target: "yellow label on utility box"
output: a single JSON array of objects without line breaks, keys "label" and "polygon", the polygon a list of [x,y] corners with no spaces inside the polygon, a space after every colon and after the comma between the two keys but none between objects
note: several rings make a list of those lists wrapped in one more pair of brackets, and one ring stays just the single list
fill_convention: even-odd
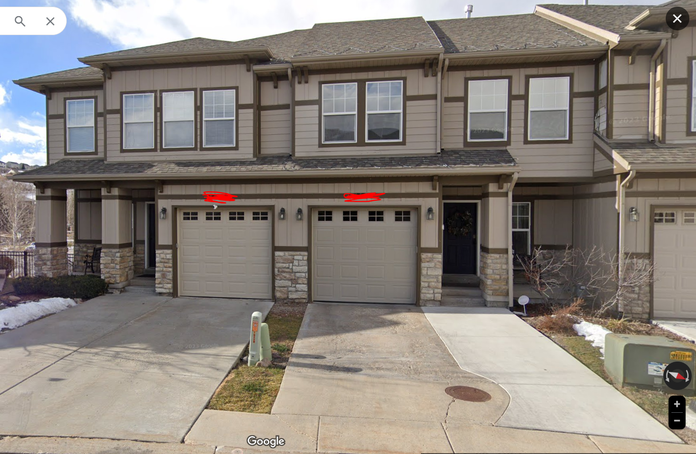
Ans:
[{"label": "yellow label on utility box", "polygon": [[693,357],[693,353],[692,352],[684,351],[673,351],[671,352],[670,353],[670,360],[683,361],[692,361]]}]

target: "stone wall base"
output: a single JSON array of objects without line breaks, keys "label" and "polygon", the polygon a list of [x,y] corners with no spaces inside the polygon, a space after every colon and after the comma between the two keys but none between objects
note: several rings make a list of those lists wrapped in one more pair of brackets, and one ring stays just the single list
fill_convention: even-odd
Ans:
[{"label": "stone wall base", "polygon": [[442,298],[442,276],[443,272],[442,257],[442,253],[421,253],[420,262],[421,266],[420,279],[420,306],[439,306]]},{"label": "stone wall base", "polygon": [[304,303],[308,302],[308,252],[280,251],[275,251],[275,258],[274,274],[275,284],[275,302]]},{"label": "stone wall base", "polygon": [[143,274],[145,267],[145,244],[140,243],[136,243],[135,248],[133,261],[134,267],[134,272],[136,276]]},{"label": "stone wall base", "polygon": [[480,256],[481,260],[480,267],[480,285],[486,305],[490,307],[508,307],[508,258],[507,254],[497,254],[481,251]]},{"label": "stone wall base", "polygon": [[126,248],[112,249],[102,249],[101,258],[101,274],[103,279],[109,284],[116,284],[116,288],[121,284],[127,283],[134,276],[133,267],[133,250],[130,246]]},{"label": "stone wall base", "polygon": [[[99,247],[102,245],[96,244],[91,244],[79,243],[75,242],[74,247],[73,272],[77,274],[83,274],[85,270],[85,265],[84,263],[86,255],[91,255],[95,247]],[[99,273],[99,270],[95,267],[95,271]],[[88,269],[88,273],[91,273],[91,269]]]},{"label": "stone wall base", "polygon": [[67,246],[62,246],[58,247],[37,247],[34,252],[34,272],[35,276],[40,276],[55,277],[68,274],[67,250]]},{"label": "stone wall base", "polygon": [[[624,318],[628,318],[634,320],[646,321],[650,319],[651,300],[650,289],[650,285],[643,285],[645,286],[633,288],[626,292],[624,300],[618,309],[623,313]],[[649,266],[652,260],[648,258],[635,258],[625,262],[626,268],[634,266],[634,262],[640,266]]]},{"label": "stone wall base", "polygon": [[172,255],[173,251],[170,249],[156,249],[156,262],[155,285],[156,293],[163,296],[171,296],[173,293],[173,270]]}]

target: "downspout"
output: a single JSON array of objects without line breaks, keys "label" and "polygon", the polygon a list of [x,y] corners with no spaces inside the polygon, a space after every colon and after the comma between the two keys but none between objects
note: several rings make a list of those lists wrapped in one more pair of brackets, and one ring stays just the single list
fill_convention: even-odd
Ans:
[{"label": "downspout", "polygon": [[[625,218],[624,213],[625,191],[628,185],[635,177],[637,173],[636,170],[630,170],[630,172],[626,179],[619,184],[618,199],[619,223],[618,230],[619,239],[618,264],[618,278],[619,284],[622,280],[624,267],[624,230]],[[623,308],[619,308],[620,312]]]},{"label": "downspout", "polygon": [[442,80],[441,73],[443,62],[443,55],[444,54],[440,53],[438,59],[437,81],[436,82],[437,90],[436,99],[437,97],[436,106],[436,126],[437,124],[436,133],[436,153],[440,154],[441,150],[441,122],[442,102],[441,98],[442,88]]},{"label": "downspout", "polygon": [[[651,58],[650,64],[649,97],[649,113],[648,136],[648,140],[651,142],[655,142],[655,134],[656,120],[655,116],[656,106],[656,61],[662,53],[666,45],[667,41],[666,39],[662,39],[659,46]],[[663,92],[662,96],[664,96]]]},{"label": "downspout", "polygon": [[438,123],[437,121],[438,129],[437,133],[438,135],[438,152],[440,151],[441,143],[441,139],[443,135],[444,128],[441,119],[442,115],[441,113],[444,109],[444,97],[442,92],[442,88],[440,85],[444,79],[446,75],[449,65],[449,60],[447,57],[444,61],[444,64],[441,75],[438,79],[439,91],[438,96],[438,106],[437,106],[439,114]]},{"label": "downspout", "polygon": [[519,176],[519,172],[515,172],[512,176],[512,179],[508,188],[508,216],[507,220],[508,228],[508,296],[509,308],[512,308],[514,304],[514,297],[513,286],[514,282],[513,259],[512,230],[512,218],[513,196],[513,191]]}]

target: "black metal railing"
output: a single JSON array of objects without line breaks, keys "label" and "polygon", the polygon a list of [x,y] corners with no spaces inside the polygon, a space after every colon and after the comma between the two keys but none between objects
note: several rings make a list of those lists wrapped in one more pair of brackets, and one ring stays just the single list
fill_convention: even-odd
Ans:
[{"label": "black metal railing", "polygon": [[30,249],[23,251],[0,251],[0,257],[9,257],[14,263],[14,270],[8,275],[12,277],[34,276],[35,269],[34,268],[34,251]]}]

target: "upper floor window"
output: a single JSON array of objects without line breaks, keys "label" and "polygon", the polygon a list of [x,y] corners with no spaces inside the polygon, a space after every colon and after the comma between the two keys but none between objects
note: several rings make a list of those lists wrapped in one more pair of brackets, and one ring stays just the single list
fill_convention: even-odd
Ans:
[{"label": "upper floor window", "polygon": [[385,81],[383,82],[367,82],[366,87],[366,118],[367,126],[366,130],[367,134],[366,140],[369,142],[392,141],[402,141],[402,123],[403,105],[402,101],[403,81]]},{"label": "upper floor window", "polygon": [[178,92],[166,92],[162,93],[162,110],[163,132],[163,148],[190,148],[194,147],[194,118],[195,104],[193,91],[180,91]]},{"label": "upper floor window", "polygon": [[468,85],[468,142],[501,141],[507,141],[508,119],[508,79],[496,79],[494,80],[469,80]]},{"label": "upper floor window", "polygon": [[123,149],[150,149],[154,148],[154,93],[141,93],[137,94],[123,94]]},{"label": "upper floor window", "polygon": [[691,80],[692,85],[691,96],[692,96],[691,103],[691,132],[696,132],[696,60],[692,60],[691,65],[692,63],[692,69],[691,73],[692,77],[692,82]]},{"label": "upper floor window", "polygon": [[235,147],[236,93],[234,89],[228,89],[226,90],[209,90],[203,91],[203,147]]},{"label": "upper floor window", "polygon": [[342,83],[340,84],[326,84],[322,86],[323,143],[355,143],[357,140],[357,83]]},{"label": "upper floor window", "polygon": [[569,140],[570,102],[570,77],[564,77],[535,77],[529,79],[528,96],[528,140],[532,141],[553,140]]},{"label": "upper floor window", "polygon": [[67,132],[66,136],[67,146],[67,152],[95,152],[95,99],[75,99],[66,101],[66,110],[67,115],[66,124]]}]

